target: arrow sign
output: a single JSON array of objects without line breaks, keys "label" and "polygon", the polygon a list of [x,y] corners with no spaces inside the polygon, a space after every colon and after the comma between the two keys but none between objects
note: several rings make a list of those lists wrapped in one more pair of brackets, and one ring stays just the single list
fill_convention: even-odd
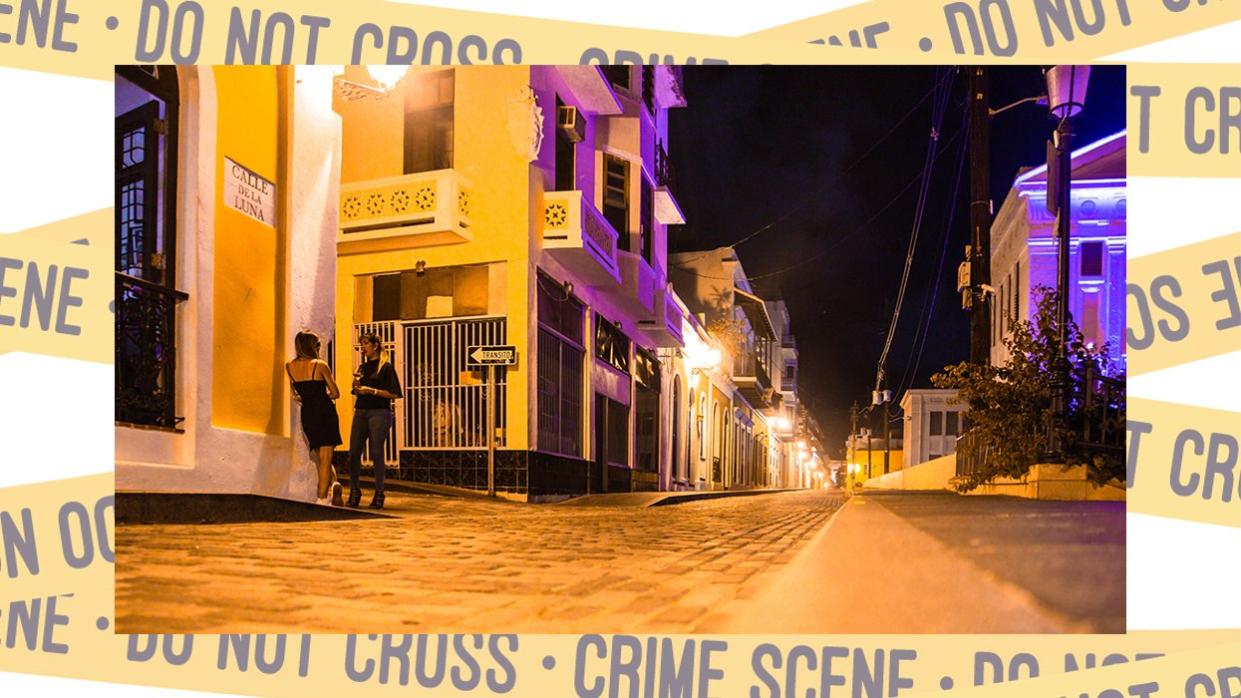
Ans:
[{"label": "arrow sign", "polygon": [[480,346],[467,346],[467,366],[474,367],[497,366],[508,366],[517,364],[517,351],[515,346],[507,345],[480,345]]}]

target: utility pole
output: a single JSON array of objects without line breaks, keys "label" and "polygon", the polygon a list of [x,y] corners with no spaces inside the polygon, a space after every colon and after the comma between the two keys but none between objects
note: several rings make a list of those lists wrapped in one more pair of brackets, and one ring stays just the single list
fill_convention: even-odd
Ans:
[{"label": "utility pole", "polygon": [[885,476],[890,472],[891,436],[890,401],[885,401],[883,406],[884,410],[885,436],[884,471]]},{"label": "utility pole", "polygon": [[963,302],[970,313],[970,362],[984,366],[990,362],[990,305],[992,301],[981,291],[984,284],[990,285],[990,229],[992,212],[989,184],[989,109],[987,69],[981,66],[967,67],[969,99],[968,126],[970,169],[970,211],[971,243],[967,251],[967,262],[969,266],[969,282]]},{"label": "utility pole", "polygon": [[[1056,313],[1058,333],[1056,342],[1055,367],[1056,378],[1052,393],[1052,409],[1055,422],[1050,433],[1050,450],[1055,454],[1062,456],[1064,449],[1059,430],[1064,428],[1068,406],[1069,373],[1070,369],[1067,355],[1070,281],[1071,191],[1071,141],[1072,133],[1070,117],[1060,118],[1053,143],[1056,170],[1050,194],[1054,196],[1055,202],[1057,249],[1057,280]],[[1053,181],[1050,173],[1054,163],[1048,162],[1049,182]]]},{"label": "utility pole", "polygon": [[847,486],[851,492],[853,483],[857,473],[854,471],[861,468],[856,462],[856,455],[857,423],[859,408],[857,401],[855,400],[850,409],[850,416],[851,424],[849,438],[849,450],[848,461],[846,465],[847,471]]},{"label": "utility pole", "polygon": [[867,452],[867,471],[866,480],[873,476],[873,466],[872,457],[873,453],[871,436],[873,432],[873,412],[868,408],[867,415],[868,428],[866,432]]}]

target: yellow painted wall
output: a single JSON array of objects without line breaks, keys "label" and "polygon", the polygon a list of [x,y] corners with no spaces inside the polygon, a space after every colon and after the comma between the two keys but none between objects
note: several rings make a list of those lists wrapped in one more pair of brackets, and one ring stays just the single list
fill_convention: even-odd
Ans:
[{"label": "yellow painted wall", "polygon": [[[530,81],[529,66],[485,67],[455,67],[454,132],[454,168],[470,182],[473,241],[393,250],[371,249],[363,241],[354,241],[337,258],[336,367],[346,392],[351,368],[356,276],[412,269],[420,259],[430,268],[488,262],[507,263],[505,297],[508,343],[517,346],[520,364],[509,372],[507,415],[509,449],[528,449],[531,445],[528,410],[531,357],[530,324],[535,222],[531,211],[542,211],[541,183],[531,176],[531,166],[518,152],[509,129],[514,99]],[[336,103],[343,120],[342,184],[403,174],[404,83],[385,99]],[[353,401],[343,398],[338,404],[343,436],[348,439]],[[365,75],[350,67],[344,77],[366,82]],[[443,68],[414,66],[406,82],[421,72]]]},{"label": "yellow painted wall", "polygon": [[283,433],[283,412],[286,399],[282,379],[285,315],[285,232],[280,224],[280,201],[277,197],[277,225],[272,228],[224,204],[225,156],[276,183],[278,196],[284,194],[286,183],[279,180],[280,134],[283,93],[278,88],[278,71],[275,67],[219,66],[213,68],[218,102],[214,260],[212,422],[216,426],[266,434]]},{"label": "yellow painted wall", "polygon": [[920,464],[907,469],[896,470],[886,475],[881,475],[866,481],[865,486],[873,488],[917,490],[941,490],[949,488],[949,481],[955,476],[956,464],[955,454],[950,454]]},{"label": "yellow painted wall", "polygon": [[[847,457],[851,457],[853,463],[861,464],[861,470],[858,474],[858,480],[864,480],[870,477],[878,477],[884,475],[884,460],[885,450],[877,449],[870,453],[871,465],[869,474],[867,473],[868,451],[864,449],[855,449],[850,456],[846,453]],[[890,453],[889,472],[894,472],[903,468],[903,450],[893,449]]]}]

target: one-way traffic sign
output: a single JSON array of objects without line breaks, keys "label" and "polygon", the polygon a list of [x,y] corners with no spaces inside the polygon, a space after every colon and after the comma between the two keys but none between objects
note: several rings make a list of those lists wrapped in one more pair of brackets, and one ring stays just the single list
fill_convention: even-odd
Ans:
[{"label": "one-way traffic sign", "polygon": [[517,361],[517,351],[515,346],[507,345],[479,345],[467,347],[467,365],[471,367],[500,366],[516,365]]}]

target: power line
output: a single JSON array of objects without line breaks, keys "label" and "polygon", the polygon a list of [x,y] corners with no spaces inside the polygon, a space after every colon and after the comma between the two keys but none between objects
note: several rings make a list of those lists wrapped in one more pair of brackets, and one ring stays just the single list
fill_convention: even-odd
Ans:
[{"label": "power line", "polygon": [[[732,243],[723,247],[736,247],[754,238],[773,227],[810,203],[817,200],[817,197],[855,168],[861,163],[904,124],[941,86],[938,82],[921,98],[882,136],[878,139],[861,155],[856,158],[850,165],[810,193],[798,204],[789,208],[782,214],[775,219]],[[704,258],[709,253],[704,253],[699,256],[685,261],[692,262]]]},{"label": "power line", "polygon": [[[750,281],[781,275],[815,262],[836,249],[842,244],[861,232],[868,230],[868,226],[901,199],[902,196],[921,180],[923,173],[920,169],[912,178],[877,211],[865,220],[831,243],[814,254],[799,261],[776,270],[760,274],[746,275]],[[689,259],[679,263],[669,262],[671,266],[700,278],[725,281],[731,281],[733,277],[724,277],[704,274],[683,265],[695,260]],[[945,147],[952,145],[962,135],[962,129],[958,129],[945,145]],[[936,158],[942,156],[942,152]]]},{"label": "power line", "polygon": [[944,88],[937,96],[932,111],[932,124],[923,171],[922,184],[911,230],[910,239],[897,297],[885,342],[877,366],[876,390],[882,384],[885,364],[894,338],[907,288],[915,250],[924,214],[939,138],[939,129],[941,128],[951,92],[948,81],[940,81],[937,86]]},{"label": "power line", "polygon": [[[926,341],[930,328],[930,318],[934,311],[944,264],[948,242],[958,206],[961,177],[967,157],[968,140],[962,140],[961,153],[948,216],[941,242],[941,251],[935,279],[931,286],[929,303],[924,301],[924,309],[915,333],[921,337],[915,343],[917,347],[917,356],[910,371],[910,361],[907,359],[905,372],[902,377],[901,386],[896,392],[900,393],[912,385],[912,381],[916,379]],[[911,344],[910,359],[913,358],[915,344]]]}]

